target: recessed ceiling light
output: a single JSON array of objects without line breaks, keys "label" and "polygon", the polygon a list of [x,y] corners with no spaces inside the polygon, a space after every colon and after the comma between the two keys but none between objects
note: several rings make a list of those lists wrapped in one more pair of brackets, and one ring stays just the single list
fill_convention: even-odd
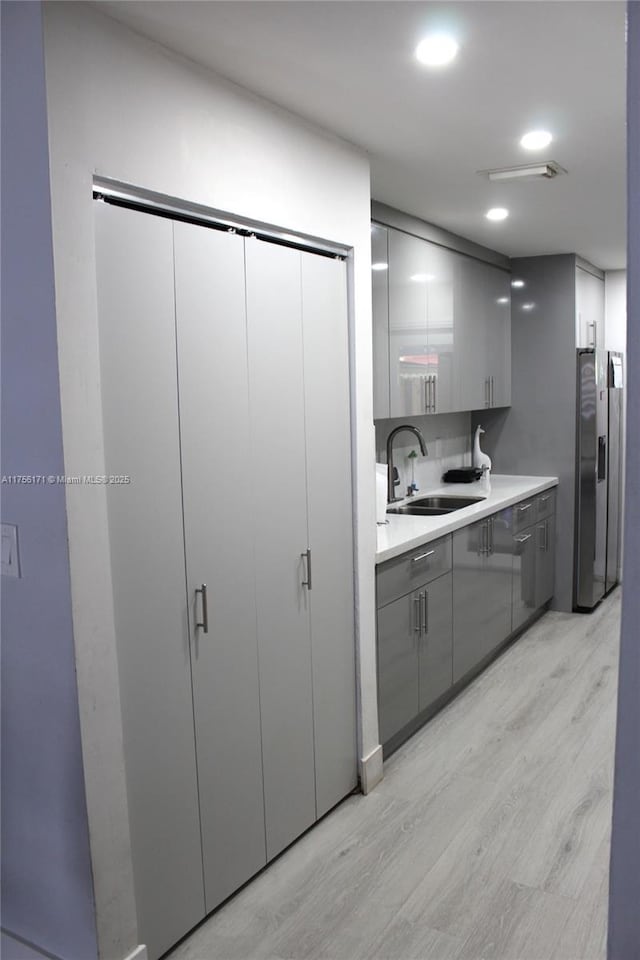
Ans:
[{"label": "recessed ceiling light", "polygon": [[409,278],[413,281],[420,283],[425,283],[433,281],[436,277],[432,274],[420,273],[416,273]]},{"label": "recessed ceiling light", "polygon": [[525,310],[529,311],[533,309],[535,305],[536,304],[529,302],[531,303],[526,303],[522,304],[522,309]]},{"label": "recessed ceiling light", "polygon": [[519,279],[515,279],[511,281],[511,286],[514,288],[521,288],[525,286],[525,282],[523,280]]},{"label": "recessed ceiling light", "polygon": [[497,303],[502,304],[506,304],[510,301],[508,297],[501,297],[497,299]]},{"label": "recessed ceiling light", "polygon": [[415,54],[416,58],[423,64],[427,66],[435,67],[447,65],[454,59],[457,54],[459,47],[458,43],[449,35],[441,33],[435,33],[429,35],[422,40],[416,49]]},{"label": "recessed ceiling light", "polygon": [[550,132],[543,130],[535,130],[527,133],[520,139],[520,144],[524,149],[531,150],[536,150],[543,149],[549,145],[553,138]]},{"label": "recessed ceiling light", "polygon": [[373,263],[371,269],[375,271],[380,271],[388,269],[388,263],[384,262],[377,262]]},{"label": "recessed ceiling light", "polygon": [[492,221],[499,221],[503,220],[507,218],[510,212],[505,208],[497,207],[495,208],[490,208],[485,215],[486,218]]}]

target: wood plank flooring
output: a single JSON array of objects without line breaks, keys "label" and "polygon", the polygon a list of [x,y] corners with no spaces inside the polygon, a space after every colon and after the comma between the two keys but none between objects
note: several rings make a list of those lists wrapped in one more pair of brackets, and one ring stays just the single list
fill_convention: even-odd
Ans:
[{"label": "wood plank flooring", "polygon": [[385,764],[385,779],[371,795],[350,797],[169,954],[171,960],[479,960],[605,960],[607,895],[620,602],[619,589],[590,615],[547,613],[480,677]]}]

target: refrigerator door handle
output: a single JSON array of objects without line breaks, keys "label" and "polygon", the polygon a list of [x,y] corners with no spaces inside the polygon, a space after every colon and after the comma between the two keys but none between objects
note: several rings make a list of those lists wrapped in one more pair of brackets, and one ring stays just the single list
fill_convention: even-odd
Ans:
[{"label": "refrigerator door handle", "polygon": [[597,480],[600,481],[606,480],[607,470],[607,439],[606,435],[599,435],[598,440],[597,476]]}]

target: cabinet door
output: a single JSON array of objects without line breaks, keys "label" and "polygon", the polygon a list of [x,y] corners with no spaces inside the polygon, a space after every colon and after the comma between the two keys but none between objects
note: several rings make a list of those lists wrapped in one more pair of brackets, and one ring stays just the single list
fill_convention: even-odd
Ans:
[{"label": "cabinet door", "polygon": [[435,372],[430,367],[427,339],[427,287],[432,273],[429,258],[429,243],[396,230],[389,230],[389,351],[390,373],[390,417],[395,417],[427,413],[426,378]]},{"label": "cabinet door", "polygon": [[372,301],[373,323],[373,362],[374,366],[373,383],[373,419],[390,418],[389,381],[390,370],[389,359],[389,274],[388,231],[386,227],[373,223],[371,229],[372,255]]},{"label": "cabinet door", "polygon": [[455,682],[463,676],[507,638],[511,630],[512,534],[510,510],[502,512],[454,533],[453,538],[453,602],[454,644],[453,657]]},{"label": "cabinet door", "polygon": [[490,628],[490,613],[486,596],[485,568],[489,539],[488,520],[483,520],[457,531],[453,535],[453,682],[459,680],[481,660],[488,646],[488,632]]},{"label": "cabinet door", "polygon": [[253,530],[253,547],[247,563],[257,570],[256,598],[263,752],[265,812],[268,860],[275,856],[314,822],[316,813],[315,790],[311,648],[308,587],[302,585],[306,572],[303,555],[309,546],[307,523],[303,360],[300,252],[253,238],[245,241],[250,417],[250,435],[247,439],[247,456],[244,462],[221,464],[222,468],[250,471],[253,489],[250,502],[232,507],[250,512]]},{"label": "cabinet door", "polygon": [[488,350],[486,342],[486,275],[481,262],[467,256],[457,255],[455,263],[454,298],[458,410],[479,409],[488,405],[489,394],[488,381]]},{"label": "cabinet door", "polygon": [[106,487],[115,629],[117,645],[130,830],[139,936],[154,957],[162,954],[205,916],[185,577],[177,386],[172,223],[168,220],[100,203],[95,205],[97,283],[105,463],[107,474],[130,474],[131,484]]},{"label": "cabinet door", "polygon": [[604,282],[586,270],[576,266],[576,346],[580,348],[604,347]]},{"label": "cabinet door", "polygon": [[510,274],[499,268],[486,264],[482,264],[484,279],[483,289],[485,297],[484,319],[485,325],[485,358],[487,375],[490,379],[489,388],[490,406],[508,406],[511,402],[511,349]]},{"label": "cabinet door", "polygon": [[452,661],[452,574],[449,573],[423,587],[418,593],[422,607],[422,628],[419,650],[419,709],[424,710],[451,687],[453,666]]},{"label": "cabinet door", "polygon": [[489,531],[489,550],[485,562],[485,601],[487,613],[486,653],[490,652],[500,645],[511,634],[512,563],[513,541],[512,512],[510,508],[488,517]]},{"label": "cabinet door", "polygon": [[380,740],[384,745],[419,713],[419,692],[418,647],[420,641],[422,612],[420,594],[416,591],[386,605],[377,611],[378,697]]},{"label": "cabinet door", "polygon": [[[252,517],[247,505],[256,491],[249,470],[244,469],[250,435],[243,238],[190,224],[174,223],[175,290],[187,579],[191,633],[194,707],[202,831],[203,860],[207,911],[211,910],[260,869],[266,863],[256,626],[255,580],[252,559]],[[202,583],[207,585],[208,629],[197,626],[203,619]],[[234,475],[233,494],[244,506],[229,510],[229,471]]]},{"label": "cabinet door", "polygon": [[554,591],[555,569],[555,514],[536,525],[536,594],[535,601],[536,609],[552,598]]},{"label": "cabinet door", "polygon": [[308,542],[311,552],[312,588],[308,595],[311,613],[316,800],[318,817],[323,815],[357,785],[356,741],[355,664],[351,460],[346,263],[309,253],[302,253],[302,284],[306,453],[308,492]]},{"label": "cabinet door", "polygon": [[536,594],[537,534],[537,527],[530,527],[513,537],[513,568],[512,591],[512,630],[517,630],[526,622],[538,606]]},{"label": "cabinet door", "polygon": [[429,412],[442,413],[451,412],[458,409],[456,392],[457,332],[454,327],[454,267],[456,254],[434,244],[428,244],[427,278],[424,282],[427,289],[427,344],[428,348],[426,369],[427,375],[431,377],[431,408]]}]

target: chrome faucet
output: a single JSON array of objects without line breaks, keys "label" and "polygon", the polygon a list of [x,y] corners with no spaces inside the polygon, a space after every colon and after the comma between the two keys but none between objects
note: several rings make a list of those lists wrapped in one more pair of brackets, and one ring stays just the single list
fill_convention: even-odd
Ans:
[{"label": "chrome faucet", "polygon": [[387,502],[392,503],[400,499],[393,496],[395,483],[394,478],[394,470],[392,450],[393,442],[397,434],[403,431],[407,431],[411,432],[417,437],[422,455],[427,457],[428,451],[424,439],[420,430],[412,425],[408,424],[403,424],[392,430],[388,437],[387,442]]}]

